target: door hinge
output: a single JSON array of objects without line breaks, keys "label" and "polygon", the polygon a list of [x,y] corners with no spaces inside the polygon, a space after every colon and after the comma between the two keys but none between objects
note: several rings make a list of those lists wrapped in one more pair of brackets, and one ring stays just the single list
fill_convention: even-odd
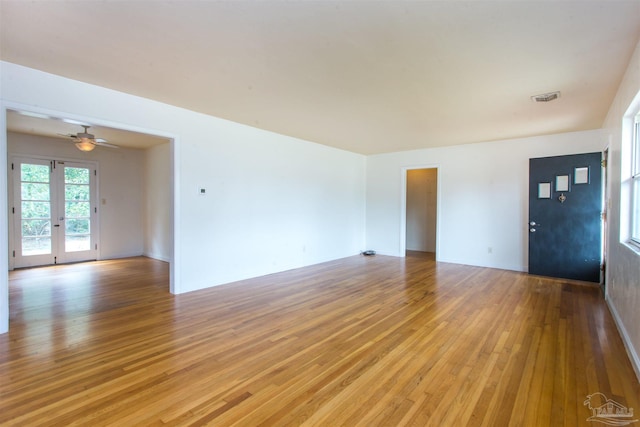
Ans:
[{"label": "door hinge", "polygon": [[14,163],[11,163],[11,170],[14,170]]},{"label": "door hinge", "polygon": [[57,264],[57,258],[58,257],[54,256],[54,264]]},{"label": "door hinge", "polygon": [[98,248],[98,246],[96,243],[95,245],[95,250],[99,249]]},{"label": "door hinge", "polygon": [[607,166],[607,159],[603,159],[601,162],[601,166],[604,168],[608,167]]},{"label": "door hinge", "polygon": [[97,207],[94,207],[94,213],[97,213]]},{"label": "door hinge", "polygon": [[13,250],[12,255],[15,259],[16,254],[15,250]]},{"label": "door hinge", "polygon": [[94,170],[94,176],[97,176],[97,170]]},{"label": "door hinge", "polygon": [[15,214],[15,207],[12,207],[12,213]]}]

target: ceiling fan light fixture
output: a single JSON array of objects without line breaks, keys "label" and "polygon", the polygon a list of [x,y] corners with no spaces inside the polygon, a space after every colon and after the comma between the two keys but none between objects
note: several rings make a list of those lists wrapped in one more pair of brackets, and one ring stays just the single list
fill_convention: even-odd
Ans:
[{"label": "ceiling fan light fixture", "polygon": [[84,152],[88,152],[92,151],[95,147],[95,145],[87,138],[81,138],[77,143],[76,141],[75,145],[79,150]]},{"label": "ceiling fan light fixture", "polygon": [[82,125],[83,129],[83,132],[79,132],[76,134],[58,134],[58,135],[71,138],[71,140],[79,150],[85,152],[89,152],[95,149],[98,145],[110,148],[118,148],[118,146],[112,144],[108,144],[106,140],[101,138],[97,138],[92,134],[88,132],[90,126],[86,125]]}]

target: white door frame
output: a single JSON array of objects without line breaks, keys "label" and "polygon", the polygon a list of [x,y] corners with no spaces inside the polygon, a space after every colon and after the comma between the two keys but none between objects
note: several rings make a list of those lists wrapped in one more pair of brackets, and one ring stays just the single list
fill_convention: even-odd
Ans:
[{"label": "white door frame", "polygon": [[440,219],[441,205],[441,181],[440,166],[437,164],[426,164],[424,165],[410,166],[401,168],[401,185],[400,216],[399,254],[403,258],[406,254],[406,214],[407,192],[407,172],[411,170],[430,169],[436,169],[437,179],[437,184],[436,189],[437,193],[436,198],[437,202],[436,213],[436,261],[439,261],[440,247],[440,231],[441,223]]},{"label": "white door frame", "polygon": [[610,203],[611,199],[611,178],[609,174],[611,169],[609,164],[611,156],[610,143],[609,143],[603,148],[602,153],[603,159],[605,163],[602,170],[602,209],[604,218],[602,220],[602,252],[601,261],[604,265],[604,271],[601,277],[601,284],[604,288],[605,299],[608,299],[608,289],[609,257],[610,248],[609,244],[610,224],[609,216],[611,209]]}]

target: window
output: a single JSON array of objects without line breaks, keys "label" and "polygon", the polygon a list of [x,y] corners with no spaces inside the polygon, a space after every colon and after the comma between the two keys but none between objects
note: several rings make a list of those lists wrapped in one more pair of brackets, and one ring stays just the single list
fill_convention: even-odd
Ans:
[{"label": "window", "polygon": [[631,210],[630,214],[631,220],[631,240],[640,246],[640,113],[635,118],[633,128],[632,158],[631,173],[632,182],[631,185],[632,188],[631,193]]}]

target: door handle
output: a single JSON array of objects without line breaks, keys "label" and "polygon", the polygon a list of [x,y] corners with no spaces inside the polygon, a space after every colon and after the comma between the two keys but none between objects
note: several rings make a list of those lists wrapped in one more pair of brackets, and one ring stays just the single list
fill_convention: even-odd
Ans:
[{"label": "door handle", "polygon": [[529,231],[533,233],[534,232],[536,232],[536,229],[534,228],[530,228],[530,230]]},{"label": "door handle", "polygon": [[528,223],[530,224],[529,225],[533,227],[533,226],[537,226],[541,225],[535,222],[536,221],[532,221]]}]

